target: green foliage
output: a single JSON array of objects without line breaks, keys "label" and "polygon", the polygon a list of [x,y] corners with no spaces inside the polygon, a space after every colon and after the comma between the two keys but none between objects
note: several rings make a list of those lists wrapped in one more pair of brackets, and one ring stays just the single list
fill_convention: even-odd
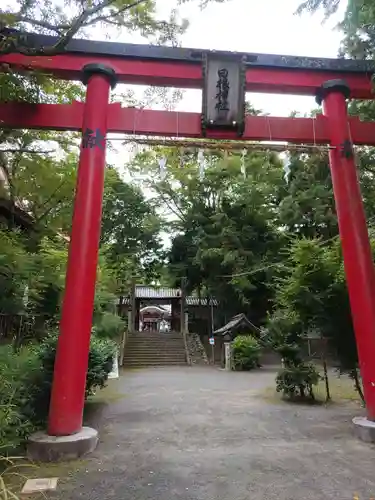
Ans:
[{"label": "green foliage", "polygon": [[[21,444],[28,435],[35,429],[45,425],[48,412],[57,340],[55,336],[50,336],[39,345],[25,347],[16,352],[9,346],[0,346],[0,448],[13,448]],[[86,397],[93,394],[97,389],[104,387],[109,374],[112,368],[113,358],[116,348],[115,344],[109,340],[92,337],[90,345],[89,360],[86,385]]]},{"label": "green foliage", "polygon": [[[330,349],[337,357],[340,371],[350,374],[354,381],[356,388],[360,393],[360,385],[357,374],[358,364],[357,352],[342,258],[338,240],[326,246],[319,240],[309,240],[303,239],[292,243],[288,264],[276,283],[276,311],[269,317],[268,330],[276,348],[286,363],[286,369],[281,372],[277,379],[279,390],[287,394],[305,393],[306,389],[310,393],[311,380],[315,380],[314,371],[304,364],[301,354],[301,348],[305,333],[312,330],[318,331],[323,338],[327,339]],[[306,375],[306,385],[301,384],[301,379]]]},{"label": "green foliage", "polygon": [[24,288],[27,282],[28,274],[30,267],[28,256],[22,244],[21,236],[17,232],[12,233],[0,230],[0,245],[1,249],[0,258],[0,287],[1,291],[0,298],[0,313],[17,314],[23,309],[23,300]]},{"label": "green foliage", "polygon": [[[338,26],[343,35],[342,45],[340,52],[341,56],[348,56],[355,59],[370,59],[374,57],[375,45],[375,37],[373,27],[375,19],[375,12],[373,0],[348,0],[346,3],[346,8],[343,19]],[[339,0],[304,0],[297,10],[297,13],[308,12],[315,13],[322,7],[326,18],[337,12],[339,6],[344,3]]]},{"label": "green foliage", "polygon": [[125,328],[125,324],[123,320],[118,316],[109,312],[104,312],[101,316],[98,322],[94,327],[93,332],[96,337],[101,338],[106,338],[115,340],[119,340],[119,339]]},{"label": "green foliage", "polygon": [[[116,348],[115,344],[109,340],[96,338],[92,336],[90,344],[89,360],[86,384],[86,397],[93,394],[96,390],[104,387],[108,376],[112,368],[113,358]],[[38,408],[32,419],[38,423],[44,423],[47,415],[49,402],[50,392],[52,383],[54,362],[56,353],[57,336],[51,336],[46,338],[38,348],[38,357],[41,362],[43,377],[42,376],[43,383],[36,395],[34,402],[33,407]]]},{"label": "green foliage", "polygon": [[336,12],[340,4],[340,0],[306,0],[297,8],[297,13],[300,14],[306,11],[313,13],[317,12],[321,8],[323,8],[325,13],[326,17],[328,17]]},{"label": "green foliage", "polygon": [[334,199],[332,185],[327,156],[320,154],[313,154],[303,157],[299,154],[293,153],[290,158],[290,173],[287,185],[280,192],[279,216],[281,224],[292,234],[300,237],[328,239],[338,234],[338,228],[334,205]]},{"label": "green foliage", "polygon": [[300,363],[296,365],[291,365],[281,370],[276,377],[276,388],[277,392],[282,392],[284,396],[293,400],[296,399],[304,399],[307,397],[313,400],[315,399],[313,390],[313,386],[319,384],[320,376],[315,366],[311,363]]},{"label": "green foliage", "polygon": [[267,327],[269,342],[280,355],[283,363],[283,367],[278,373],[276,380],[276,388],[277,392],[282,392],[285,397],[292,399],[309,399],[314,400],[313,386],[319,382],[320,378],[319,374],[314,365],[310,363],[305,363],[302,356],[302,344],[304,340],[304,325],[297,313],[291,308],[286,307],[281,298],[283,290],[283,284],[280,284],[277,297],[279,307],[268,319]]},{"label": "green foliage", "polygon": [[337,354],[341,369],[346,372],[356,369],[358,363],[355,339],[346,284],[343,263],[338,241],[330,246],[325,246],[316,240],[301,240],[293,245],[291,249],[290,268],[285,277],[279,280],[277,299],[279,304],[286,309],[292,311],[299,321],[302,329],[306,332],[317,328],[323,337],[327,338],[332,350]]},{"label": "green foliage", "polygon": [[[0,286],[3,292],[0,297],[0,313],[8,315],[15,315],[20,314],[33,318],[36,330],[43,330],[46,322],[56,321],[59,311],[60,301],[65,279],[65,269],[67,257],[67,247],[60,241],[56,241],[44,237],[40,242],[37,252],[27,251],[28,240],[20,232],[0,230],[0,240],[2,251],[0,257]],[[41,332],[34,331],[34,337],[38,337]],[[18,342],[28,340],[18,338]]]},{"label": "green foliage", "polygon": [[11,346],[0,346],[0,455],[5,454],[8,448],[14,448],[20,445],[23,441],[35,428],[33,422],[28,418],[29,408],[29,403],[33,396],[30,392],[30,379],[35,379],[39,375],[41,368],[41,364],[34,349],[24,348],[15,353]]},{"label": "green foliage", "polygon": [[108,263],[111,268],[120,288],[126,283],[130,282],[136,271],[146,275],[152,273],[153,267],[159,256],[161,247],[159,235],[161,226],[161,221],[154,208],[146,199],[142,191],[134,185],[124,182],[114,168],[108,168],[106,174],[105,192],[104,194],[101,241]]},{"label": "green foliage", "polygon": [[[266,285],[273,268],[268,265],[274,263],[284,237],[276,228],[277,190],[283,185],[281,163],[275,155],[249,153],[246,158],[247,178],[241,172],[241,155],[235,152],[228,157],[219,150],[204,154],[207,162],[204,178],[200,178],[196,151],[186,148],[181,159],[179,151],[166,148],[159,148],[138,154],[128,167],[133,174],[141,177],[144,183],[155,195],[152,201],[168,216],[168,226],[166,230],[173,237],[171,250],[168,255],[171,284],[179,286],[182,278],[186,278],[187,291],[200,290],[204,296],[214,294],[229,316],[245,311],[256,324],[264,320],[273,291]],[[159,156],[166,156],[168,172],[165,180],[161,181],[156,167]]]},{"label": "green foliage", "polygon": [[[71,38],[86,32],[87,28],[94,27],[98,25],[110,30],[116,29],[134,32],[138,31],[151,42],[159,44],[173,43],[175,46],[178,42],[178,37],[187,30],[188,22],[184,19],[180,20],[176,8],[172,9],[167,19],[159,19],[157,15],[157,0],[117,0],[109,2],[105,0],[100,0],[94,3],[90,0],[72,0],[69,4],[69,10],[63,9],[58,2],[51,1],[47,3],[37,0],[17,0],[12,6],[0,11],[0,26],[6,26],[23,30],[41,32],[57,36],[57,42],[52,46],[45,46],[39,49],[28,48],[24,38],[16,33],[4,31],[0,52],[4,54],[14,52],[19,52],[30,55],[44,55],[49,56],[63,52]],[[226,0],[201,0],[200,4],[203,8],[211,1],[222,2]],[[176,5],[183,3],[190,0],[177,0]]]},{"label": "green foliage", "polygon": [[255,368],[259,366],[260,346],[256,339],[249,335],[238,335],[232,343],[232,350],[234,366],[235,370],[250,370]]}]

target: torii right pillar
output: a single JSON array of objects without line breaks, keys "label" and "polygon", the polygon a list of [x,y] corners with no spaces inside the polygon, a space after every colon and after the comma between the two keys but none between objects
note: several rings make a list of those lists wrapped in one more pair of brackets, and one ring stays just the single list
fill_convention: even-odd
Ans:
[{"label": "torii right pillar", "polygon": [[362,439],[369,442],[375,442],[375,270],[366,221],[349,127],[346,101],[350,96],[350,89],[344,80],[331,80],[324,83],[318,92],[317,99],[318,104],[323,104],[323,112],[328,122],[331,149],[329,153],[330,166],[343,255],[353,323],[356,339],[360,370],[366,404],[367,418],[357,416],[353,420],[357,435]]}]

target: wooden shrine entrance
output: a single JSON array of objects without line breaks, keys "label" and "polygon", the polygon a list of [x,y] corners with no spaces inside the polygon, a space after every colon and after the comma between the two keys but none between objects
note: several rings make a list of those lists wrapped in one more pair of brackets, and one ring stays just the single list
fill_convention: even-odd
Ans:
[{"label": "wooden shrine entrance", "polygon": [[[217,301],[214,299],[200,298],[193,296],[187,296],[184,292],[182,288],[177,289],[173,288],[146,286],[142,285],[134,285],[129,297],[121,297],[119,303],[118,307],[120,315],[128,318],[129,331],[133,332],[137,332],[141,331],[141,310],[153,306],[158,306],[166,311],[163,319],[167,319],[170,325],[169,331],[187,333],[191,325],[195,333],[199,333],[199,322],[204,324],[207,331],[213,329],[211,324],[213,315],[210,308],[217,308]],[[155,316],[162,315],[162,313],[155,312]]]}]

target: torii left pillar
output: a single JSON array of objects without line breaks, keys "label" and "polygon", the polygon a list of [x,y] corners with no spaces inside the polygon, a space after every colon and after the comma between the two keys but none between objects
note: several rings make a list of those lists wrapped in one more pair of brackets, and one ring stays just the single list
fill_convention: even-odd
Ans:
[{"label": "torii left pillar", "polygon": [[83,81],[87,86],[86,98],[83,115],[81,148],[80,153],[66,281],[55,364],[47,433],[40,432],[30,438],[28,448],[29,455],[36,460],[47,461],[76,458],[95,449],[98,439],[97,430],[82,426],[91,331],[100,236],[105,169],[105,152],[109,95],[116,82],[116,76],[113,69],[99,64],[89,64],[83,68]]}]

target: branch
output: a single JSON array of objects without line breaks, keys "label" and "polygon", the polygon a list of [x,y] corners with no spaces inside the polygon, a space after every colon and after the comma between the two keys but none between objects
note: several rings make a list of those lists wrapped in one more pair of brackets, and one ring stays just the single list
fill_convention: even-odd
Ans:
[{"label": "branch", "polygon": [[31,150],[24,148],[21,148],[17,149],[0,149],[0,153],[19,153],[38,154],[51,154],[56,152],[52,150],[44,150],[46,151],[40,150]]},{"label": "branch", "polygon": [[61,35],[61,32],[70,28],[71,25],[66,24],[64,25],[54,25],[48,22],[18,15],[16,15],[16,22],[19,23],[30,24],[33,26],[37,26],[48,30],[53,31]]},{"label": "branch", "polygon": [[[62,51],[74,36],[85,23],[90,16],[95,14],[101,10],[114,3],[117,0],[105,0],[103,3],[89,9],[85,10],[74,20],[64,36],[52,47],[52,50],[58,52]],[[49,49],[47,53],[50,53]]]},{"label": "branch", "polygon": [[137,0],[130,4],[118,10],[118,12],[96,17],[90,20],[89,18],[115,3],[117,0],[104,0],[102,3],[84,11],[69,24],[54,25],[46,21],[34,19],[23,15],[22,11],[14,15],[15,23],[25,23],[52,31],[60,35],[63,31],[67,31],[53,47],[41,47],[37,48],[27,47],[26,43],[22,46],[22,38],[23,34],[11,29],[5,27],[0,31],[0,35],[3,35],[3,44],[6,46],[0,50],[1,55],[17,52],[26,55],[54,55],[63,51],[71,40],[82,27],[86,27],[94,24],[100,21],[105,22],[110,22],[111,17],[116,17],[149,0]]},{"label": "branch", "polygon": [[[157,183],[152,183],[156,191],[160,196],[172,213],[182,221],[186,221],[186,216],[176,202],[171,191],[168,192],[166,188],[163,192],[163,188],[158,187]],[[170,200],[172,201],[175,207],[174,210],[170,205],[169,201]],[[169,196],[169,200],[168,199],[166,199],[165,195]]]},{"label": "branch", "polygon": [[[53,199],[60,189],[66,184],[67,180],[65,179],[61,181],[57,187],[42,205],[37,205],[39,206],[34,207],[34,212],[35,214],[35,209],[37,210],[41,208],[45,208]],[[44,213],[38,217],[35,217],[37,223],[38,223],[49,214],[52,209],[56,207],[59,202],[63,201],[63,199],[59,199],[56,204],[46,209]]]},{"label": "branch", "polygon": [[115,25],[118,24],[114,21],[116,20],[111,20],[112,17],[115,18],[134,7],[135,7],[144,2],[148,0],[138,0],[132,4],[125,6],[122,8],[118,10],[118,12],[102,16],[98,16],[85,23],[84,27],[86,27],[96,23],[97,22],[107,22],[111,24],[111,25]]},{"label": "branch", "polygon": [[[158,193],[162,200],[166,205],[169,210],[180,220],[184,222],[186,218],[182,211],[180,210],[175,201],[171,196],[168,200],[168,198],[166,198],[165,193],[160,189],[156,183],[151,182],[150,184],[155,190]],[[175,209],[170,205],[170,198],[175,205]]]}]

